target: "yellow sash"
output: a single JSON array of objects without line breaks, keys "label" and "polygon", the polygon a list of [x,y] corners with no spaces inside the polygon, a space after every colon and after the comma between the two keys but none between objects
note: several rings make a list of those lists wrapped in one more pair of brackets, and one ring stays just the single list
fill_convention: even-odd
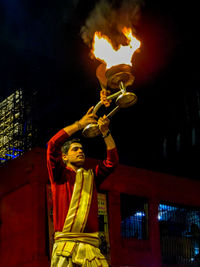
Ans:
[{"label": "yellow sash", "polygon": [[67,216],[64,225],[62,233],[63,232],[73,232],[78,233],[83,232],[86,224],[90,208],[92,198],[93,188],[93,179],[94,179],[92,170],[87,171],[82,168],[77,171],[76,175],[76,179],[72,196]]}]

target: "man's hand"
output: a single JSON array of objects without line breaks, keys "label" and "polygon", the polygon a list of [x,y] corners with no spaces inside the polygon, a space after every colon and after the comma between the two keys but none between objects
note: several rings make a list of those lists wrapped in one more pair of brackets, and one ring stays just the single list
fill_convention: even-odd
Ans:
[{"label": "man's hand", "polygon": [[93,111],[94,107],[91,107],[87,112],[78,122],[80,124],[80,128],[82,129],[88,125],[88,124],[93,123],[97,123],[96,119],[94,118],[97,118],[97,115],[93,113]]},{"label": "man's hand", "polygon": [[83,117],[78,121],[77,121],[71,125],[67,126],[68,127],[63,128],[66,133],[70,136],[79,130],[80,130],[87,126],[88,124],[93,123],[97,123],[97,120],[94,118],[97,118],[97,115],[92,112],[94,108],[95,107],[91,107]]},{"label": "man's hand", "polygon": [[103,136],[106,135],[109,130],[109,127],[110,121],[105,114],[104,116],[99,118],[98,122],[99,128]]}]

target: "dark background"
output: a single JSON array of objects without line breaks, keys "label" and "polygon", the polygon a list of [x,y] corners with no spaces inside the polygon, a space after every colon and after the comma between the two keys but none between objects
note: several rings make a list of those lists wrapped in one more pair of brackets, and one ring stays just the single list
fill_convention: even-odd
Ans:
[{"label": "dark background", "polygon": [[[200,42],[199,33],[199,20],[198,1],[185,2],[179,1],[145,1],[145,5],[142,9],[142,16],[137,28],[137,33],[142,43],[141,52],[135,55],[134,71],[136,79],[131,88],[138,96],[137,104],[129,108],[122,110],[111,119],[111,130],[117,144],[121,163],[152,170],[166,172],[199,180],[200,175],[199,166],[200,138],[200,93],[199,82],[200,78],[199,67]],[[97,1],[83,0],[70,1],[34,0],[1,0],[0,5],[0,96],[2,100],[17,89],[23,88],[26,92],[38,96],[35,108],[37,115],[38,134],[37,145],[45,147],[48,140],[55,132],[81,118],[90,107],[98,102],[100,87],[95,73],[99,63],[89,58],[89,49],[83,42],[80,35],[80,29]],[[102,139],[98,137],[93,139],[83,139],[88,157],[103,158],[105,154],[105,147]],[[101,109],[100,115],[109,111]]]}]

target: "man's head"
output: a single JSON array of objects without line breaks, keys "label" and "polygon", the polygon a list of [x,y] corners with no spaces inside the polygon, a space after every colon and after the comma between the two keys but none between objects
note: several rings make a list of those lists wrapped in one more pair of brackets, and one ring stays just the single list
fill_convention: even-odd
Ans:
[{"label": "man's head", "polygon": [[85,153],[84,155],[82,144],[80,143],[80,139],[72,139],[72,140],[65,142],[61,149],[62,153],[62,158],[64,163],[68,166],[74,167],[77,168],[82,167],[85,161]]}]

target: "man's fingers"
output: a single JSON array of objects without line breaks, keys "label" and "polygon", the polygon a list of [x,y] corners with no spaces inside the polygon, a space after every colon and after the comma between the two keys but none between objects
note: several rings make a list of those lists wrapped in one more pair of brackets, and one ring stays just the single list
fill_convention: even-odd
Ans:
[{"label": "man's fingers", "polygon": [[96,120],[91,118],[92,119],[88,120],[88,124],[93,123],[95,123],[96,125],[97,121]]},{"label": "man's fingers", "polygon": [[110,121],[106,115],[104,115],[103,118],[104,122],[107,123]]},{"label": "man's fingers", "polygon": [[98,116],[96,114],[92,113],[90,114],[88,114],[88,118],[97,118]]},{"label": "man's fingers", "polygon": [[94,106],[93,106],[88,110],[89,111],[85,114],[88,115],[89,119],[90,117],[93,118],[98,118],[98,116],[94,113],[93,112]]},{"label": "man's fingers", "polygon": [[109,120],[105,114],[104,116],[99,118],[99,120],[103,121],[104,122]]},{"label": "man's fingers", "polygon": [[89,109],[86,114],[88,115],[91,114],[94,108],[94,106],[93,106],[90,108]]}]

